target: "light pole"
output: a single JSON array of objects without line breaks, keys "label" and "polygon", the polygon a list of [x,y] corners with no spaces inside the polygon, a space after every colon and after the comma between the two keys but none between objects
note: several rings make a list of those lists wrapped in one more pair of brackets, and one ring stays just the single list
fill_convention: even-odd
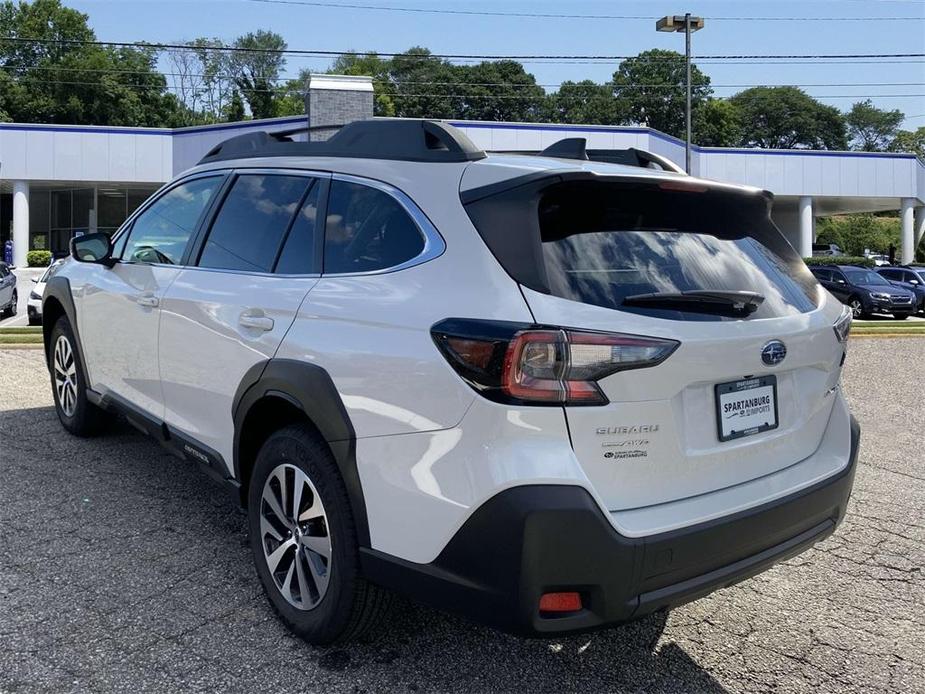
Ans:
[{"label": "light pole", "polygon": [[691,44],[691,33],[704,28],[704,19],[700,17],[693,17],[689,12],[682,16],[666,16],[658,20],[656,24],[657,31],[666,32],[685,32],[685,40],[686,84],[686,134],[685,157],[685,169],[689,174],[691,170]]}]

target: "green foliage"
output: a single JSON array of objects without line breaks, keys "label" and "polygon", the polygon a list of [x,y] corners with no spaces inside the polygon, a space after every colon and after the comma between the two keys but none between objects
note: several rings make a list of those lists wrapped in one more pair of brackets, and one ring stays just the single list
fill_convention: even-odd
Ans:
[{"label": "green foliage", "polygon": [[898,110],[889,111],[876,108],[870,99],[855,103],[845,117],[846,124],[853,149],[865,151],[886,151],[899,131],[899,127],[904,119],[904,114]]},{"label": "green foliage", "polygon": [[237,38],[233,44],[235,48],[245,50],[232,54],[230,64],[235,84],[249,105],[252,115],[256,119],[273,117],[277,115],[275,105],[276,83],[285,65],[285,57],[280,51],[287,49],[287,44],[281,35],[271,31],[259,30]]},{"label": "green foliage", "polygon": [[27,265],[30,267],[44,267],[50,264],[52,257],[51,252],[46,250],[32,250],[27,252]]},{"label": "green foliage", "polygon": [[609,125],[622,123],[626,120],[625,110],[618,107],[619,102],[613,98],[612,87],[608,85],[600,85],[588,79],[578,82],[565,81],[560,85],[558,91],[547,97],[542,120],[557,123]]},{"label": "green foliage", "polygon": [[840,265],[849,265],[870,268],[876,267],[874,261],[869,258],[861,256],[840,256],[838,257],[826,256],[820,257],[811,257],[803,259],[806,264],[810,266],[831,265],[835,264]]},{"label": "green foliage", "polygon": [[817,221],[817,243],[835,243],[851,256],[862,256],[866,249],[876,253],[888,255],[890,245],[898,248],[900,244],[900,223],[898,218],[880,217],[868,214],[856,214],[823,218]]},{"label": "green foliage", "polygon": [[[374,114],[378,116],[391,117],[396,115],[395,99],[393,99],[394,89],[390,79],[391,60],[381,58],[375,53],[358,54],[353,52],[339,56],[326,71],[330,74],[338,74],[356,76],[372,76],[375,93],[374,108]],[[308,75],[303,75],[306,80]]]},{"label": "green foliage", "polygon": [[756,87],[745,90],[731,97],[730,101],[739,112],[742,126],[741,144],[754,147],[787,149],[796,148],[831,149],[847,149],[847,139],[844,118],[836,108],[822,104],[798,88],[786,86],[782,87]]},{"label": "green foliage", "polygon": [[742,131],[741,116],[735,104],[727,100],[710,99],[703,102],[692,114],[692,140],[701,146],[722,147],[736,146],[740,143]]},{"label": "green foliage", "polygon": [[[613,95],[625,105],[629,121],[646,125],[677,137],[683,137],[685,133],[686,67],[684,56],[674,51],[654,49],[622,61],[613,77]],[[692,110],[697,108],[712,94],[709,77],[692,64],[691,69],[692,97]]]},{"label": "green foliage", "polygon": [[147,48],[107,47],[77,43],[95,40],[95,36],[87,24],[87,16],[72,9],[62,6],[60,0],[40,0],[15,4],[8,0],[0,5],[0,23],[6,35],[15,38],[43,39],[43,42],[1,42],[0,47],[0,113],[0,118],[25,122],[158,126],[179,124],[181,108],[176,98],[167,92],[166,78],[156,68],[156,51]]},{"label": "green foliage", "polygon": [[899,152],[907,152],[916,154],[919,158],[925,161],[925,126],[921,126],[915,131],[900,130],[890,145],[890,151]]}]

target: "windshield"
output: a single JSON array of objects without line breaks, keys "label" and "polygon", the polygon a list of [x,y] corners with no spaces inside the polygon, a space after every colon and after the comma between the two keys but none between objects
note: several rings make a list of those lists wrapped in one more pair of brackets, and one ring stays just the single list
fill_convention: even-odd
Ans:
[{"label": "windshield", "polygon": [[872,271],[857,269],[845,269],[844,272],[850,282],[857,285],[884,285],[889,286],[890,283],[880,275]]}]

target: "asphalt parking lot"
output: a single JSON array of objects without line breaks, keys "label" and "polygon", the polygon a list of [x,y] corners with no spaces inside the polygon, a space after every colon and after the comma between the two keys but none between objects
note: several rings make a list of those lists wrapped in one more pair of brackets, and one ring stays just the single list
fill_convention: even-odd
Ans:
[{"label": "asphalt parking lot", "polygon": [[410,603],[399,602],[391,620],[366,643],[316,649],[288,635],[266,604],[251,563],[244,518],[216,485],[133,430],[120,425],[102,439],[82,440],[65,435],[56,420],[40,350],[0,350],[0,691],[432,692],[761,691],[925,691],[925,451],[925,339],[852,339],[843,385],[863,428],[861,461],[848,517],[836,534],[810,551],[758,577],[661,616],[615,630],[554,641],[522,641]]}]

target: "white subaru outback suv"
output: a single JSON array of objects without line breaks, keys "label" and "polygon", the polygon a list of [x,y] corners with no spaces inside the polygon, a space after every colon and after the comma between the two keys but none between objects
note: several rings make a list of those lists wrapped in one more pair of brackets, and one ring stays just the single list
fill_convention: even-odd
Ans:
[{"label": "white subaru outback suv", "polygon": [[73,240],[71,259],[50,279],[44,295],[44,339],[57,413],[66,431],[82,436],[97,432],[107,413],[116,413],[226,484],[246,510],[256,568],[271,603],[288,626],[313,643],[357,636],[381,614],[392,590],[524,636],[552,635],[617,624],[694,599],[758,573],[829,535],[844,515],[856,465],[859,431],[839,388],[851,313],[821,287],[769,219],[770,193],[688,177],[654,154],[638,151],[587,151],[582,140],[564,140],[540,154],[486,154],[452,126],[434,121],[377,119],[349,124],[325,142],[294,142],[285,134],[247,134],[227,141],[149,199],[113,237],[93,233]]}]

